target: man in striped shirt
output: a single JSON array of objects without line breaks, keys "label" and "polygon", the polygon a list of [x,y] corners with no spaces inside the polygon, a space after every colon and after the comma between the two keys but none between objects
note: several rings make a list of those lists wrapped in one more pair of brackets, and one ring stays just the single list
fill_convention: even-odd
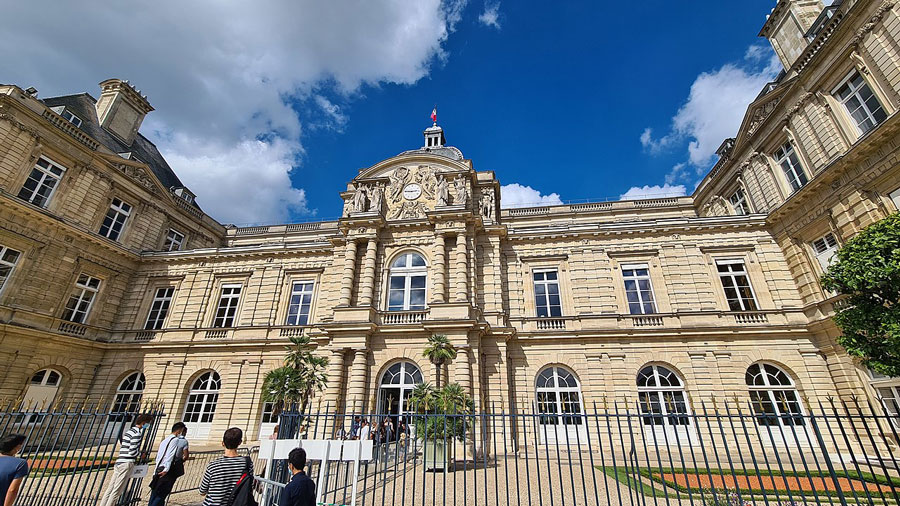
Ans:
[{"label": "man in striped shirt", "polygon": [[252,462],[249,457],[240,456],[237,451],[242,441],[242,429],[233,427],[226,430],[223,437],[223,445],[225,449],[224,456],[209,463],[206,469],[199,488],[199,493],[205,496],[202,506],[231,506],[232,494],[237,483],[245,471],[251,475],[253,474]]},{"label": "man in striped shirt", "polygon": [[143,436],[145,428],[149,426],[153,419],[152,415],[146,414],[137,415],[134,426],[125,433],[122,437],[119,456],[115,464],[111,480],[102,497],[98,506],[115,506],[118,501],[139,456]]}]

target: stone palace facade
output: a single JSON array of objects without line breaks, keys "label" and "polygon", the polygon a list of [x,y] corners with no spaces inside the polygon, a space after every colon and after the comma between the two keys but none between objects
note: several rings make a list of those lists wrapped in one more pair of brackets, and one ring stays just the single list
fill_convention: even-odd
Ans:
[{"label": "stone palace facade", "polygon": [[[830,396],[864,395],[896,411],[899,383],[864,371],[835,342],[839,333],[830,318],[842,299],[822,289],[819,278],[842,242],[900,207],[900,7],[893,1],[838,1],[826,8],[817,0],[779,0],[762,29],[787,69],[750,104],[737,136],[722,143],[719,160],[691,196],[504,209],[494,171],[478,171],[436,124],[424,131],[424,145],[358,171],[343,193],[343,217],[336,221],[235,228],[206,215],[151,142],[137,131],[152,108],[146,97],[124,80],[104,80],[97,100],[87,93],[40,99],[34,89],[0,85],[0,368],[0,397],[41,404],[103,398],[122,406],[151,398],[167,402],[168,423],[184,418],[194,441],[217,440],[222,430],[235,424],[265,437],[274,421],[260,394],[264,374],[281,365],[288,337],[305,333],[328,360],[329,388],[313,402],[322,409],[398,413],[405,410],[405,396],[417,382],[434,381],[436,370],[421,354],[428,334],[446,334],[460,352],[442,375],[470,392],[480,409],[574,413],[616,398],[661,414],[690,410],[699,399],[736,399],[774,415],[800,411]],[[560,417],[557,430],[572,430],[570,418]]]}]

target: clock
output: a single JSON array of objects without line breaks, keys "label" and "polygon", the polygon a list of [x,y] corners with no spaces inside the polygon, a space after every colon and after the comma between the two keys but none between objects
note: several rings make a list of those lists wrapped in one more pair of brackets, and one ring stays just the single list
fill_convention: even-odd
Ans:
[{"label": "clock", "polygon": [[408,200],[415,200],[421,195],[422,191],[421,186],[416,183],[410,183],[403,188],[403,197]]}]

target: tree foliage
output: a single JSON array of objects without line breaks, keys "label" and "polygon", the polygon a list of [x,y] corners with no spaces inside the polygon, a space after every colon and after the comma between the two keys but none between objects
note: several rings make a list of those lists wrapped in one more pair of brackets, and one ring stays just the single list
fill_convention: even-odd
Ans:
[{"label": "tree foliage", "polygon": [[450,342],[447,336],[442,334],[435,334],[428,337],[428,345],[423,351],[423,356],[429,359],[431,363],[436,365],[437,375],[437,385],[440,389],[440,367],[449,360],[453,360],[457,357],[457,352],[455,348]]},{"label": "tree foliage", "polygon": [[860,357],[864,365],[877,372],[890,376],[900,376],[900,213],[896,213],[869,226],[843,246],[837,253],[837,260],[828,270],[823,279],[823,286],[827,289],[848,295],[849,306],[835,314],[834,321],[844,334],[837,340],[850,354]]},{"label": "tree foliage", "polygon": [[423,383],[416,386],[411,393],[407,404],[414,412],[413,416],[417,437],[433,441],[449,441],[453,439],[464,440],[466,433],[473,423],[472,414],[474,410],[474,402],[461,386],[455,383],[446,385],[438,390],[428,383]]},{"label": "tree foliage", "polygon": [[314,355],[311,350],[312,346],[308,335],[290,337],[291,346],[286,347],[285,365],[266,374],[263,386],[263,399],[274,404],[274,413],[278,414],[288,406],[296,406],[301,413],[306,411],[310,398],[315,392],[324,390],[327,384],[327,378],[326,369],[328,362],[327,358]]}]

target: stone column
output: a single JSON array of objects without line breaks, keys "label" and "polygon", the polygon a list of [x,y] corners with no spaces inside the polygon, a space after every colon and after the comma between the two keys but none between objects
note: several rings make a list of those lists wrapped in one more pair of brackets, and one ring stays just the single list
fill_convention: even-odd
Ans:
[{"label": "stone column", "polygon": [[346,246],[344,268],[342,278],[339,306],[348,306],[351,304],[352,290],[355,273],[355,268],[357,249],[357,243],[355,239],[348,239]]},{"label": "stone column", "polygon": [[[465,392],[474,398],[474,394],[471,389],[471,349],[469,345],[461,345],[457,347],[457,357],[452,362],[454,377],[453,381],[459,384]],[[451,383],[448,376],[447,383]]]},{"label": "stone column", "polygon": [[331,354],[328,358],[326,395],[321,409],[326,409],[332,413],[338,411],[340,403],[341,392],[344,388],[343,379],[343,367],[345,348],[339,348],[331,350]]},{"label": "stone column", "polygon": [[361,306],[371,306],[373,302],[374,281],[376,264],[377,242],[377,238],[368,239],[363,266],[363,273],[361,278],[359,304]]},{"label": "stone column", "polygon": [[446,300],[445,296],[446,286],[446,274],[445,235],[442,233],[438,233],[435,238],[434,249],[433,276],[432,303],[444,303]]},{"label": "stone column", "polygon": [[467,244],[465,232],[460,232],[457,236],[456,249],[455,298],[455,302],[464,302],[468,300],[468,265]]},{"label": "stone column", "polygon": [[362,413],[365,411],[367,378],[368,374],[368,349],[365,348],[353,349],[353,359],[351,367],[348,392],[345,411],[348,414]]}]

